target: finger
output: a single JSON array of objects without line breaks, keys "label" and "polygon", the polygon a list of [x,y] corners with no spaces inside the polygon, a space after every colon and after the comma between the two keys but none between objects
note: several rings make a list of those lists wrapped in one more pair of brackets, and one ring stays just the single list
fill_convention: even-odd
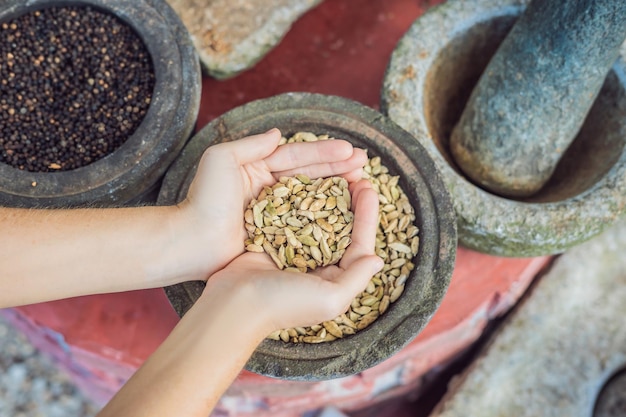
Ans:
[{"label": "finger", "polygon": [[351,263],[364,256],[373,255],[375,251],[376,232],[378,227],[378,194],[371,188],[364,187],[357,193],[357,200],[353,203],[354,221],[351,237],[352,241],[341,260],[340,265],[344,269],[350,267]]},{"label": "finger", "polygon": [[270,256],[266,253],[249,252],[245,252],[239,256],[232,261],[231,264],[237,266],[245,266],[247,269],[252,270],[264,271],[271,270],[278,270],[278,268]]},{"label": "finger", "polygon": [[363,190],[372,188],[372,185],[370,181],[365,179],[349,184],[349,188],[352,198],[352,208],[356,207],[360,195]]},{"label": "finger", "polygon": [[314,270],[314,274],[322,278],[327,281],[335,281],[342,271],[337,265],[327,265],[329,266],[320,267]]},{"label": "finger", "polygon": [[334,292],[338,295],[342,304],[348,304],[359,293],[365,289],[371,278],[383,268],[384,263],[382,259],[375,255],[369,255],[360,257],[351,263],[350,267],[337,277],[334,281],[338,287],[338,291]]},{"label": "finger", "polygon": [[267,166],[272,172],[285,171],[307,166],[312,165],[324,164],[346,160],[354,154],[352,145],[348,142],[343,140],[329,140],[325,141],[302,143],[293,143],[284,145],[280,147],[271,155],[265,159]]},{"label": "finger", "polygon": [[263,160],[272,154],[276,149],[281,138],[281,134],[278,129],[274,128],[267,132],[260,134],[249,136],[242,139],[216,145],[210,149],[214,156],[220,159],[220,155],[224,152],[234,156],[235,160],[241,165]]},{"label": "finger", "polygon": [[363,150],[355,148],[351,156],[347,159],[334,162],[327,162],[301,166],[296,168],[274,172],[274,176],[278,178],[281,176],[294,176],[297,174],[303,174],[313,178],[336,176],[352,172],[363,167],[367,161],[367,156]]},{"label": "finger", "polygon": [[363,169],[364,168],[360,167],[356,169],[344,174],[339,174],[344,178],[350,183],[356,182],[362,179],[363,177]]}]

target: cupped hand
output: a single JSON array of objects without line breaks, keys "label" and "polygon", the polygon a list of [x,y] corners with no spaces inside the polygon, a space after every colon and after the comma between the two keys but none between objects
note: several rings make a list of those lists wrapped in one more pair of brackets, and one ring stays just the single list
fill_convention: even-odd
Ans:
[{"label": "cupped hand", "polygon": [[360,180],[367,157],[363,150],[355,148],[347,141],[339,140],[287,144],[279,147],[281,133],[277,128],[266,133],[212,146],[206,150],[201,159],[186,199],[179,205],[183,226],[179,232],[183,236],[192,236],[188,239],[186,259],[190,273],[180,279],[197,279],[206,280],[208,276],[222,268],[244,251],[245,234],[243,213],[250,200],[258,195],[264,187],[274,185],[281,176],[293,176],[301,173],[313,178],[341,175],[350,182]]},{"label": "cupped hand", "polygon": [[353,200],[354,220],[352,240],[338,266],[329,266],[307,273],[280,271],[266,253],[244,253],[210,278],[201,299],[216,299],[218,294],[235,299],[242,299],[232,295],[245,293],[245,303],[253,305],[264,335],[276,329],[311,325],[332,319],[347,310],[353,298],[365,288],[371,277],[383,267],[383,260],[374,254],[376,232],[378,221],[378,197],[367,180],[363,180],[350,185]]}]

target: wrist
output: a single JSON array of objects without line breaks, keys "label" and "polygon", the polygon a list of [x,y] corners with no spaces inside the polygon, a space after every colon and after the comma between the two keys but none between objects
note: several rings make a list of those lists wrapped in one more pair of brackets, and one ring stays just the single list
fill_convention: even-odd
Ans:
[{"label": "wrist", "polygon": [[156,351],[107,406],[103,414],[108,416],[129,415],[151,416],[156,415],[208,415],[221,395],[237,376],[257,346],[267,333],[258,327],[255,314],[251,313],[252,302],[247,291],[238,290],[230,285],[208,285],[209,291],[205,291]]},{"label": "wrist", "polygon": [[237,280],[230,276],[221,277],[219,271],[208,280],[207,285],[200,298],[196,302],[197,310],[201,310],[202,317],[215,317],[215,313],[219,314],[220,320],[224,322],[225,331],[232,336],[234,332],[240,335],[245,335],[246,339],[252,341],[255,346],[274,330],[272,316],[271,307],[264,305],[260,300],[260,296],[255,288],[255,284],[247,280]]},{"label": "wrist", "polygon": [[[153,248],[148,263],[148,275],[155,286],[164,286],[173,285],[184,281],[199,280],[204,280],[207,276],[199,264],[197,252],[199,247],[208,247],[199,240],[201,236],[195,229],[180,206],[162,206],[153,208],[160,214],[152,217],[156,233],[149,235],[145,243],[146,247]],[[204,253],[210,253],[210,248]]]}]

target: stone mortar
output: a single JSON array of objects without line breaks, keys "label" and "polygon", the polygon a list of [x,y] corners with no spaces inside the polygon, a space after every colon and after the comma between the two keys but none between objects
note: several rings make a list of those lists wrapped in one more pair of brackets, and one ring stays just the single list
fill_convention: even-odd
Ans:
[{"label": "stone mortar", "polygon": [[541,191],[531,198],[516,200],[499,197],[476,186],[463,176],[450,155],[448,145],[451,130],[458,120],[474,86],[499,45],[527,4],[528,0],[491,0],[459,1],[452,0],[430,10],[415,22],[398,44],[393,54],[385,77],[382,95],[382,111],[414,136],[427,150],[442,172],[457,212],[460,244],[478,251],[503,256],[525,257],[559,253],[596,235],[626,212],[626,74],[626,45],[622,45],[619,58],[613,67],[577,137],[563,157],[551,179]]},{"label": "stone mortar", "polygon": [[[416,225],[420,230],[420,249],[414,261],[416,266],[407,281],[404,293],[397,302],[391,305],[388,311],[370,326],[354,335],[323,344],[294,344],[264,339],[246,365],[246,369],[260,374],[287,379],[314,381],[352,375],[375,365],[395,353],[412,340],[424,327],[436,310],[448,287],[456,253],[456,220],[448,193],[433,162],[423,148],[407,133],[391,121],[372,109],[340,97],[303,93],[290,93],[252,102],[232,110],[212,122],[195,135],[166,174],[157,204],[174,204],[184,199],[202,153],[211,145],[238,139],[279,127],[286,136],[302,130],[348,140],[356,146],[369,149],[369,157],[380,156],[392,174],[400,175],[400,185],[416,210]],[[182,316],[199,297],[204,287],[204,282],[190,282],[166,288],[167,295],[178,314]]]},{"label": "stone mortar", "polygon": [[609,0],[570,0],[566,2],[547,2],[543,0],[535,0],[530,2],[482,73],[450,138],[449,145],[451,153],[462,172],[483,188],[503,196],[520,198],[532,196],[549,180],[562,156],[576,136],[618,56],[620,47],[626,39],[626,3]]},{"label": "stone mortar", "polygon": [[156,81],[150,107],[143,121],[134,134],[119,148],[105,157],[84,167],[69,171],[49,173],[41,173],[22,171],[5,164],[0,164],[0,205],[26,207],[60,207],[89,205],[114,206],[137,202],[149,198],[160,185],[160,180],[193,131],[200,105],[201,76],[198,58],[187,31],[173,10],[162,0],[65,0],[6,0],[0,7],[0,23],[33,10],[54,6],[90,6],[116,16],[133,28],[145,44],[152,58]]},{"label": "stone mortar", "polygon": [[232,77],[252,67],[280,42],[296,20],[310,9],[318,5],[323,0],[167,0],[188,28],[199,55],[203,70],[214,78],[221,79]]}]

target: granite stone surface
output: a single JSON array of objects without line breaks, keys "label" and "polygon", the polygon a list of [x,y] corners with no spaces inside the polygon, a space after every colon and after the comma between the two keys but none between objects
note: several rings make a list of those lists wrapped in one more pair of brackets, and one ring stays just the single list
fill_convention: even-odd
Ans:
[{"label": "granite stone surface", "polygon": [[[612,378],[626,368],[626,327],[623,319],[626,314],[626,218],[594,239],[567,252],[558,259],[548,273],[542,277],[530,294],[503,325],[482,354],[456,382],[433,417],[479,416],[484,417],[509,416],[580,417],[625,415],[605,412],[619,408],[626,413],[626,392],[622,389],[618,396],[614,390],[624,386],[623,378]],[[597,404],[598,395],[610,379],[615,383],[613,393],[605,396],[605,405]]]},{"label": "granite stone surface", "polygon": [[99,410],[97,406],[87,399],[64,373],[60,371],[51,359],[34,348],[28,341],[25,336],[16,330],[0,316],[0,416],[15,417],[94,417]]}]

